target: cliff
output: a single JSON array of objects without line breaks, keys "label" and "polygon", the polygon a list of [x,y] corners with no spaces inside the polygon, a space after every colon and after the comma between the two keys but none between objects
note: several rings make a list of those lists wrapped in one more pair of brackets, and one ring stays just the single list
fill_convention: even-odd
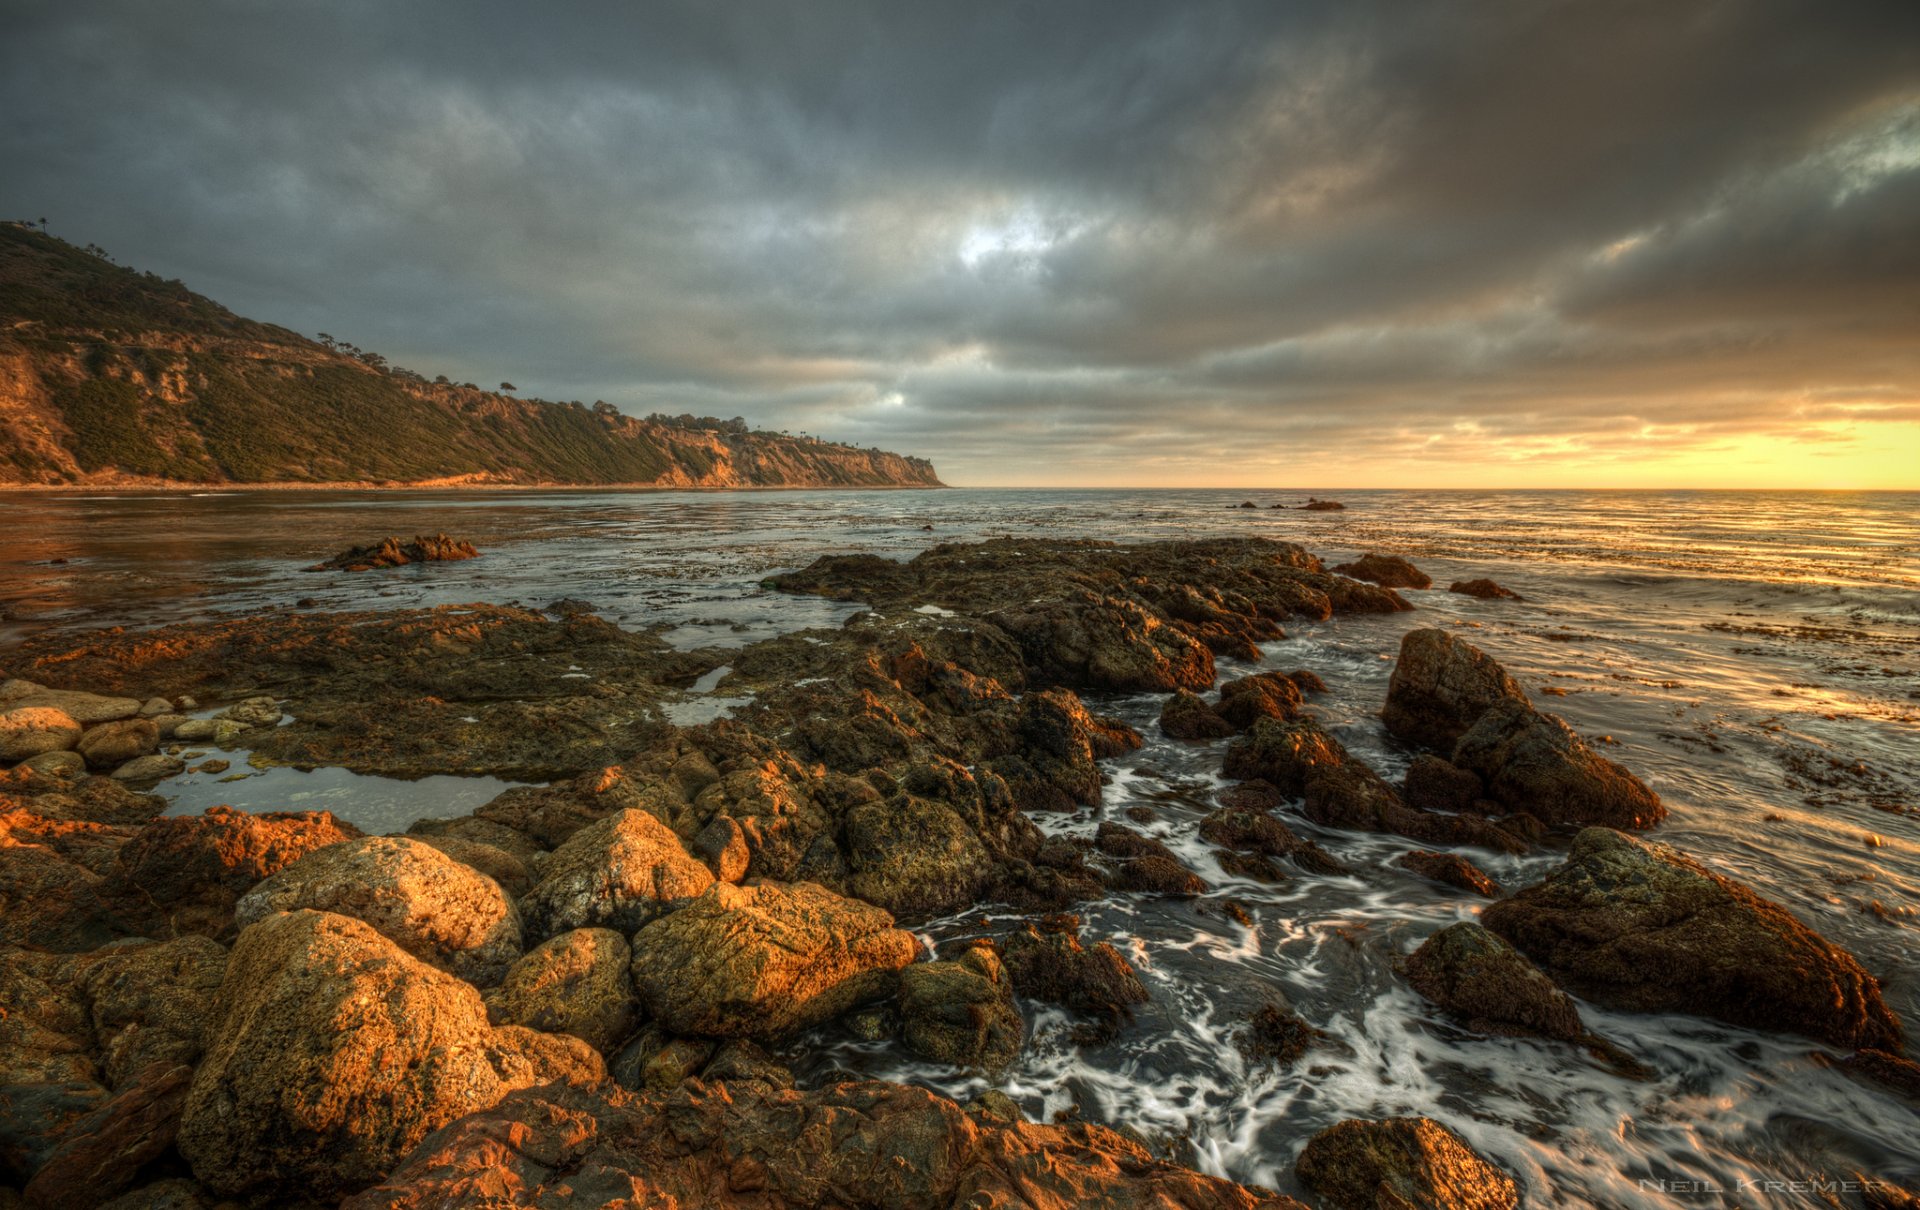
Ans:
[{"label": "cliff", "polygon": [[610,406],[525,399],[419,375],[348,346],[240,317],[179,283],[115,265],[96,249],[83,249],[17,224],[0,224],[0,485],[337,484],[448,486],[468,484],[696,486],[940,486],[934,467],[925,459],[751,429],[739,420],[625,416]]}]

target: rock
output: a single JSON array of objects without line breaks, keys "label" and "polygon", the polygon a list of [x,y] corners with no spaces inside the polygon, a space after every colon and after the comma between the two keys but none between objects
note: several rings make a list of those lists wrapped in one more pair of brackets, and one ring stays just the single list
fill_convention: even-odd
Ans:
[{"label": "rock", "polygon": [[1331,874],[1345,872],[1345,866],[1315,843],[1300,837],[1273,815],[1245,806],[1225,806],[1204,817],[1199,828],[1199,835],[1209,842],[1229,849],[1258,854],[1267,857],[1284,857],[1310,872]]},{"label": "rock", "polygon": [[20,766],[34,773],[61,778],[74,778],[84,775],[86,770],[85,759],[76,752],[64,750],[45,751],[22,761]]},{"label": "rock", "polygon": [[1524,702],[1506,701],[1486,710],[1453,748],[1452,764],[1480,775],[1490,799],[1510,809],[1527,811],[1550,825],[1595,825],[1630,830],[1651,829],[1668,813],[1657,796],[1626,768],[1595,753],[1557,717],[1538,712]]},{"label": "rock", "polygon": [[105,1082],[115,1088],[125,1088],[150,1066],[194,1065],[205,1050],[207,1030],[228,961],[227,949],[206,937],[188,936],[164,942],[131,941],[94,953],[92,962],[77,973],[76,986],[86,1004]]},{"label": "rock", "polygon": [[729,816],[717,815],[694,837],[690,847],[692,853],[706,863],[718,881],[732,883],[738,882],[746,875],[751,855],[744,830],[738,821]]},{"label": "rock", "polygon": [[34,843],[13,833],[0,846],[0,946],[24,946],[64,953],[86,952],[138,931],[113,908],[106,881],[79,861],[62,854],[51,845]]},{"label": "rock", "polygon": [[138,713],[140,717],[155,718],[174,713],[174,705],[169,699],[162,697],[153,697],[143,703]]},{"label": "rock", "polygon": [[270,696],[256,696],[248,698],[215,714],[214,722],[225,720],[239,723],[249,727],[265,727],[277,725],[284,715],[276,699]]},{"label": "rock", "polygon": [[1315,719],[1304,716],[1293,720],[1258,720],[1247,733],[1227,748],[1223,770],[1226,776],[1237,779],[1266,781],[1287,797],[1304,796],[1308,783],[1323,771],[1346,764],[1349,759],[1342,745],[1325,731]]},{"label": "rock", "polygon": [[1163,734],[1175,739],[1193,741],[1204,741],[1228,737],[1236,733],[1237,728],[1220,715],[1198,695],[1183,689],[1168,698],[1159,716],[1158,725]]},{"label": "rock", "polygon": [[65,714],[74,721],[84,726],[133,718],[139,713],[142,704],[138,699],[105,696],[70,690],[42,689],[36,692],[16,697],[8,706],[8,710],[28,708],[50,708]]},{"label": "rock", "polygon": [[921,945],[911,934],[893,927],[893,918],[883,910],[836,895],[816,885],[763,883],[745,886],[716,883],[689,905],[644,927],[633,939],[633,978],[640,997],[654,1018],[673,1033],[699,1036],[773,1038],[826,1021],[859,1004],[887,996],[897,986],[897,972],[917,959]]},{"label": "rock", "polygon": [[624,935],[608,929],[591,928],[569,931],[547,941],[520,959],[508,972],[500,987],[486,998],[490,1017],[496,1024],[513,1024],[551,1033],[565,1033],[581,1039],[603,1053],[612,1053],[633,1030],[640,1017],[630,975],[631,949]]},{"label": "rock", "polygon": [[1867,1048],[1855,1052],[1837,1063],[1838,1068],[1853,1076],[1866,1079],[1899,1093],[1914,1102],[1920,1103],[1920,1064],[1903,1056],[1879,1049]]},{"label": "rock", "polygon": [[0,713],[0,761],[19,761],[49,753],[62,752],[72,748],[82,735],[84,729],[79,722],[60,709],[49,706],[17,706]]},{"label": "rock", "polygon": [[845,827],[848,870],[847,889],[852,895],[890,911],[896,918],[916,921],[949,914],[973,906],[992,871],[993,861],[980,840],[955,811],[944,805],[904,793],[856,808],[846,815]]},{"label": "rock", "polygon": [[46,692],[46,686],[20,678],[0,677],[0,709],[4,709],[23,698]]},{"label": "rock", "polygon": [[1571,1041],[1580,1040],[1587,1034],[1576,1005],[1548,976],[1504,940],[1476,923],[1458,922],[1430,936],[1407,960],[1407,979],[1418,993],[1473,1030],[1504,1036],[1536,1036]]},{"label": "rock", "polygon": [[39,1170],[56,1150],[63,1135],[110,1099],[107,1090],[89,1080],[0,1085],[0,1175],[12,1182],[22,1183]]},{"label": "rock", "polygon": [[163,741],[175,738],[178,727],[191,720],[187,715],[175,713],[167,713],[150,717]]},{"label": "rock", "polygon": [[1187,896],[1204,893],[1209,889],[1206,883],[1184,866],[1166,845],[1114,821],[1101,822],[1096,832],[1095,845],[1100,853],[1119,860],[1109,881],[1115,889],[1160,894]]},{"label": "rock", "polygon": [[279,912],[309,909],[359,919],[416,958],[483,988],[495,985],[523,952],[519,913],[495,881],[428,845],[406,837],[366,837],[316,849],[269,876],[237,901],[234,918],[242,929]]},{"label": "rock", "polygon": [[1457,812],[1471,810],[1484,795],[1484,787],[1478,775],[1469,770],[1461,769],[1445,759],[1430,753],[1421,753],[1411,762],[1403,784],[1403,795],[1409,805],[1421,810]]},{"label": "rock", "polygon": [[40,1210],[93,1210],[105,1200],[129,1187],[143,1168],[171,1149],[193,1073],[189,1066],[155,1063],[142,1070],[125,1089],[71,1124],[60,1136],[60,1141],[22,1191],[25,1204]]},{"label": "rock", "polygon": [[1820,937],[1783,908],[1663,845],[1638,840],[1608,829],[1590,828],[1577,834],[1566,860],[1542,881],[1484,909],[1483,921],[1577,995],[1620,1011],[1693,1013],[1749,1028],[1800,1033],[1846,1049],[1871,1047],[1899,1053],[1902,1025],[1883,1000],[1878,983],[1852,956]]},{"label": "rock", "polygon": [[1222,685],[1216,712],[1237,730],[1244,730],[1262,718],[1285,719],[1295,717],[1303,704],[1301,689],[1289,678],[1277,673],[1261,673],[1233,680]]},{"label": "rock", "polygon": [[226,1206],[218,1206],[219,1199],[198,1182],[186,1177],[170,1177],[151,1182],[100,1205],[97,1210],[227,1210]]},{"label": "rock", "polygon": [[347,1202],[344,1210],[411,1210],[477,1204],[533,1203],[533,1190],[553,1204],[657,1206],[741,1205],[776,1210],[826,1206],[884,1208],[1020,1206],[1038,1210],[1099,1206],[1120,1210],[1183,1207],[1217,1210],[1305,1210],[1298,1202],[1259,1189],[1245,1188],[1152,1157],[1143,1146],[1105,1127],[1036,1125],[975,1114],[927,1089],[877,1082],[847,1082],[812,1091],[781,1090],[762,1083],[686,1083],[637,1095],[610,1089],[541,1088],[514,1093],[493,1109],[453,1123],[423,1143],[380,1185]]},{"label": "rock", "polygon": [[127,762],[155,751],[159,739],[157,727],[150,719],[126,719],[96,725],[87,730],[76,744],[76,749],[86,760],[91,769],[111,770]]},{"label": "rock", "polygon": [[1310,693],[1324,693],[1328,691],[1328,687],[1323,679],[1316,673],[1307,669],[1296,669],[1285,674],[1303,694]]},{"label": "rock", "polygon": [[795,1080],[789,1068],[774,1059],[755,1043],[742,1039],[732,1039],[720,1044],[701,1073],[701,1078],[709,1082],[718,1081],[734,1082],[752,1080],[774,1089],[789,1089],[795,1087]]},{"label": "rock", "polygon": [[1343,511],[1346,506],[1342,503],[1335,501],[1310,498],[1307,503],[1300,506],[1301,510],[1321,512],[1332,511]]},{"label": "rock", "polygon": [[509,1091],[552,1075],[557,1064],[538,1061],[523,1032],[492,1029],[478,991],[454,977],[418,961],[362,921],[304,909],[270,917],[244,930],[235,944],[211,1029],[209,1049],[193,1078],[176,1144],[197,1178],[221,1195],[296,1200],[331,1198],[378,1180],[430,1131],[465,1114],[488,1108]]},{"label": "rock", "polygon": [[326,812],[251,814],[214,806],[201,815],[162,817],[145,826],[120,849],[108,880],[131,896],[150,904],[162,928],[219,935],[231,931],[233,907],[241,895],[272,874],[316,849],[359,837],[359,830]]},{"label": "rock", "polygon": [[579,830],[555,851],[542,868],[540,882],[520,901],[529,939],[541,940],[582,927],[608,927],[627,934],[699,895],[715,882],[711,871],[687,852],[673,831],[645,810],[626,809]]},{"label": "rock", "polygon": [[444,834],[429,834],[417,835],[410,833],[409,837],[438,850],[454,860],[495,881],[509,897],[516,898],[525,894],[536,882],[526,862],[511,852],[493,845]]},{"label": "rock", "polygon": [[1454,1131],[1429,1118],[1407,1117],[1374,1121],[1346,1120],[1313,1136],[1295,1163],[1294,1175],[1317,1199],[1323,1210],[1515,1210],[1521,1204],[1514,1180],[1473,1151]]},{"label": "rock", "polygon": [[479,557],[480,553],[470,542],[453,539],[441,532],[431,537],[417,535],[408,543],[391,536],[374,545],[351,547],[305,569],[309,571],[343,570],[354,572],[425,562],[444,561],[460,561]]},{"label": "rock", "polygon": [[185,742],[203,742],[213,740],[219,728],[217,723],[211,719],[189,719],[174,727],[172,738]]},{"label": "rock", "polygon": [[1450,753],[1461,736],[1491,707],[1502,702],[1527,702],[1526,694],[1498,663],[1477,648],[1439,629],[1417,629],[1404,635],[1381,716],[1390,732],[1405,741]]},{"label": "rock", "polygon": [[1524,597],[1487,578],[1479,578],[1466,581],[1454,581],[1449,588],[1450,592],[1471,596],[1485,600],[1499,600],[1525,601]]},{"label": "rock", "polygon": [[1270,1003],[1251,1013],[1246,1027],[1236,1039],[1237,1045],[1249,1058],[1288,1067],[1293,1066],[1310,1048],[1328,1041],[1329,1035],[1311,1025],[1296,1012],[1282,1004]]},{"label": "rock", "polygon": [[1130,964],[1110,943],[1100,942],[1087,949],[1079,940],[1080,921],[1067,914],[1027,923],[1004,938],[1001,947],[1003,962],[1017,992],[1024,997],[1055,1004],[1092,1016],[1095,1023],[1081,1034],[1084,1041],[1109,1041],[1132,1016],[1132,1005],[1146,1002],[1150,996]]},{"label": "rock", "polygon": [[1432,586],[1432,579],[1402,557],[1367,552],[1354,562],[1332,566],[1330,570],[1356,579],[1368,581],[1389,588],[1427,589]]},{"label": "rock", "polygon": [[1394,864],[1427,878],[1488,898],[1498,898],[1502,891],[1496,882],[1471,862],[1456,854],[1417,850],[1400,856]]},{"label": "rock", "polygon": [[992,1074],[1003,1070],[1017,1058],[1024,1036],[1024,1023],[1013,997],[1012,982],[993,946],[977,943],[956,960],[915,964],[901,971],[899,1001],[902,1039],[911,1050],[925,1058],[963,1068],[978,1068]]},{"label": "rock", "polygon": [[175,756],[164,754],[155,754],[135,758],[113,770],[111,776],[117,780],[129,782],[153,782],[185,772],[186,762]]}]

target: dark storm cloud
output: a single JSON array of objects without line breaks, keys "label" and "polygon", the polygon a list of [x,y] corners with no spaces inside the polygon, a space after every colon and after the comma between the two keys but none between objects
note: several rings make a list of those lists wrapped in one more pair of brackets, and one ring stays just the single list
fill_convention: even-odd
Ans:
[{"label": "dark storm cloud", "polygon": [[1920,383],[1920,8],[1910,3],[838,4],[650,5],[15,3],[0,77],[0,213],[49,215],[57,232],[191,284],[254,316],[345,337],[420,370],[644,410],[709,412],[931,454],[954,481],[1081,475],[1094,463],[1151,477],[1337,443],[1347,454],[1562,457],[1848,420],[1909,419]]}]

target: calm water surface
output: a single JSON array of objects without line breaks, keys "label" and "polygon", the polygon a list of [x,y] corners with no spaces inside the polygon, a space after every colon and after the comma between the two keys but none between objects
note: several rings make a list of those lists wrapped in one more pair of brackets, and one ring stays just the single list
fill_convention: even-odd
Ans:
[{"label": "calm water surface", "polygon": [[[1334,690],[1317,704],[1350,747],[1393,778],[1408,760],[1375,719],[1401,633],[1417,625],[1464,626],[1554,712],[1654,785],[1674,812],[1657,836],[1784,903],[1883,977],[1891,1004],[1919,1024],[1920,857],[1920,494],[1644,492],[1332,492],[1349,511],[1324,514],[1230,507],[1302,502],[1307,491],[945,491],[935,492],[0,495],[0,648],[34,629],[145,625],[313,602],[326,609],[579,597],[630,628],[658,628],[681,647],[729,645],[844,619],[853,607],[761,591],[762,576],[830,552],[873,551],[905,558],[933,543],[1008,534],[1146,539],[1249,533],[1292,540],[1333,559],[1372,549],[1410,556],[1440,583],[1487,574],[1528,597],[1526,604],[1485,603],[1441,591],[1409,593],[1417,613],[1297,625],[1266,650],[1265,667],[1316,669]],[[1285,1187],[1292,1158],[1312,1132],[1345,1117],[1421,1113],[1444,1119],[1517,1174],[1537,1202],[1618,1206],[1825,1205],[1823,1194],[1753,1182],[1844,1180],[1857,1171],[1920,1185],[1920,1112],[1822,1067],[1813,1044],[1676,1017],[1625,1016],[1583,1005],[1590,1023],[1658,1073],[1642,1084],[1615,1077],[1564,1045],[1470,1036],[1439,1019],[1393,973],[1394,958],[1477,905],[1389,866],[1412,842],[1291,825],[1343,857],[1354,876],[1299,876],[1279,889],[1226,876],[1194,834],[1218,781],[1221,747],[1172,745],[1154,736],[1155,697],[1099,702],[1141,726],[1149,746],[1115,763],[1101,809],[1041,819],[1049,830],[1081,835],[1138,804],[1216,891],[1189,903],[1117,896],[1087,909],[1088,932],[1130,952],[1155,998],[1112,1046],[1075,1049],[1062,1016],[1032,1005],[1026,1057],[1001,1084],[1038,1114],[1067,1108],[1137,1128],[1212,1172]],[[232,783],[194,776],[162,786],[180,809],[322,805],[377,828],[469,809],[499,788],[448,778],[408,783],[285,770]],[[346,576],[299,570],[349,543],[437,529],[474,540],[488,555],[467,563]],[[1343,1043],[1283,1072],[1247,1063],[1231,1042],[1247,1011],[1280,996]],[[836,1066],[971,1093],[984,1085],[878,1046],[822,1035],[806,1061],[814,1075]],[[1508,887],[1525,885],[1557,860],[1468,852]],[[973,915],[924,928],[931,942],[977,934],[984,921]],[[1231,923],[1220,907],[1230,897],[1251,911],[1252,927]],[[1724,1192],[1661,1192],[1661,1180]]]}]

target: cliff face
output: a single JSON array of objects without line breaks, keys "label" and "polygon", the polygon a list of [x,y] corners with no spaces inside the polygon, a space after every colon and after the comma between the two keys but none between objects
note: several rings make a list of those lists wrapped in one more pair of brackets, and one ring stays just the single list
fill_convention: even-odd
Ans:
[{"label": "cliff face", "polygon": [[375,485],[519,484],[697,486],[940,486],[932,464],[924,459],[750,429],[729,421],[638,419],[607,409],[518,398],[421,377],[277,327],[241,318],[181,285],[113,265],[99,256],[21,226],[0,224],[0,485],[94,484],[365,483]]}]

